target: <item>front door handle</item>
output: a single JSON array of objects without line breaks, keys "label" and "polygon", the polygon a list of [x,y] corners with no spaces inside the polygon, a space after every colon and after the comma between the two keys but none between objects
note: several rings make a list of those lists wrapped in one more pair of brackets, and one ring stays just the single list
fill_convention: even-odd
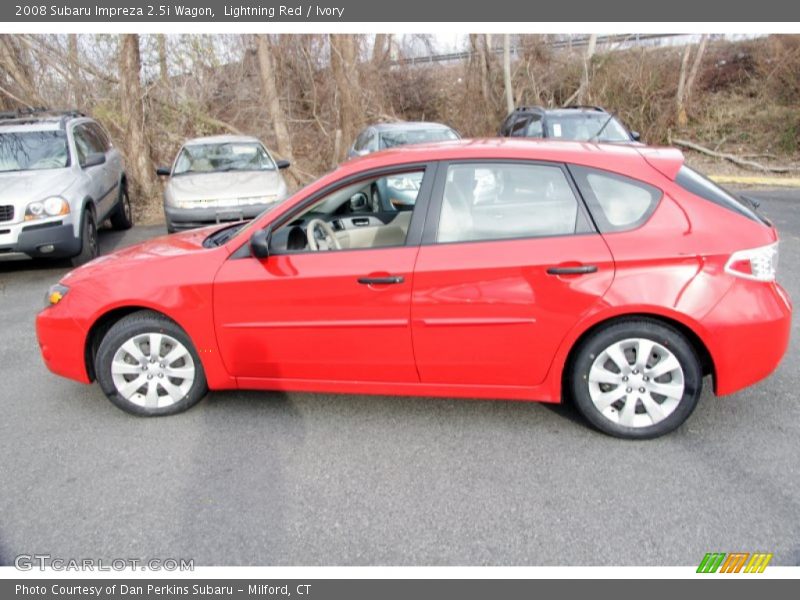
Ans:
[{"label": "front door handle", "polygon": [[547,273],[551,275],[574,275],[587,274],[597,272],[598,268],[596,265],[581,265],[577,266],[555,266],[547,268]]},{"label": "front door handle", "polygon": [[384,276],[382,277],[364,277],[358,278],[358,283],[366,285],[378,285],[399,284],[404,282],[404,276]]}]

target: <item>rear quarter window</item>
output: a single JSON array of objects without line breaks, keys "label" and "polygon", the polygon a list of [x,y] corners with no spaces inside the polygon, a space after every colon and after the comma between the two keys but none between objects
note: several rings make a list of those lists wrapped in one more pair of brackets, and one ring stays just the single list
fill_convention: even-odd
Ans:
[{"label": "rear quarter window", "polygon": [[587,204],[599,230],[604,233],[624,231],[636,228],[646,222],[655,210],[662,196],[661,190],[648,184],[616,173],[584,167],[570,165],[569,168],[575,178],[578,187]]},{"label": "rear quarter window", "polygon": [[723,188],[719,186],[703,175],[684,165],[679,171],[675,179],[675,181],[680,187],[689,192],[704,199],[758,222],[764,221],[753,211],[744,205],[731,194]]}]

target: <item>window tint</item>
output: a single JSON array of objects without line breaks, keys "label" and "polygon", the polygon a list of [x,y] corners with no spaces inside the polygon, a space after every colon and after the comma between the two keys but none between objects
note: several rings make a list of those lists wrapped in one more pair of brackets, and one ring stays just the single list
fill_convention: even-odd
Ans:
[{"label": "window tint", "polygon": [[528,115],[522,116],[515,121],[509,133],[509,136],[516,137],[543,137],[542,117],[538,114],[530,114]]},{"label": "window tint", "polygon": [[577,200],[562,169],[556,166],[488,163],[484,164],[455,164],[448,167],[437,236],[437,242],[451,242],[550,236],[576,233],[579,213]]},{"label": "window tint", "polygon": [[109,138],[105,131],[96,123],[90,123],[86,126],[92,133],[102,149],[102,152],[106,152],[110,149],[111,145]]},{"label": "window tint", "polygon": [[82,166],[85,163],[86,159],[90,154],[97,153],[105,153],[102,141],[98,139],[96,135],[85,125],[77,125],[73,131],[79,162]]},{"label": "window tint", "polygon": [[580,189],[601,232],[621,231],[637,227],[647,220],[655,209],[662,194],[657,188],[636,180],[610,172],[581,167],[571,166],[570,168],[575,175]]},{"label": "window tint", "polygon": [[369,130],[363,130],[358,136],[354,145],[354,150],[359,151],[363,150],[366,145],[368,136]]},{"label": "window tint", "polygon": [[682,166],[676,177],[675,182],[684,189],[695,195],[731,210],[758,222],[762,222],[758,215],[744,205],[728,192],[701,174],[686,166]]}]

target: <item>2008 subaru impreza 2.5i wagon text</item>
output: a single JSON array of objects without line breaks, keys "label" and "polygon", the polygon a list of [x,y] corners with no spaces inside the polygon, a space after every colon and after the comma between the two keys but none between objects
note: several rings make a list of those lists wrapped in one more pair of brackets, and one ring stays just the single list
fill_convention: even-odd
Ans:
[{"label": "2008 subaru impreza 2.5i wagon text", "polygon": [[[689,416],[698,401],[704,375],[711,375],[717,395],[729,394],[761,380],[776,368],[788,345],[792,303],[776,281],[778,233],[768,221],[686,165],[679,150],[549,141],[474,140],[388,150],[349,162],[246,224],[209,228],[158,238],[98,259],[70,273],[51,289],[36,324],[43,358],[52,372],[86,383],[97,379],[105,394],[122,409],[140,415],[164,415],[186,410],[211,390],[234,388],[497,398],[554,402],[570,399],[591,424],[608,434],[631,438],[652,438],[675,429]],[[379,179],[419,179],[416,202],[402,207],[368,201]]]}]

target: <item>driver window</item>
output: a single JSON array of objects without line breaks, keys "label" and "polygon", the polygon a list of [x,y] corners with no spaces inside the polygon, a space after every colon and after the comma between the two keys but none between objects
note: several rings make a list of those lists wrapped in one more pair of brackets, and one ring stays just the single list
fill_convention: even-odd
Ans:
[{"label": "driver window", "polygon": [[405,245],[411,219],[424,174],[421,169],[361,181],[330,192],[274,232],[271,238],[271,251],[278,254],[289,252],[308,252],[393,247]]}]

